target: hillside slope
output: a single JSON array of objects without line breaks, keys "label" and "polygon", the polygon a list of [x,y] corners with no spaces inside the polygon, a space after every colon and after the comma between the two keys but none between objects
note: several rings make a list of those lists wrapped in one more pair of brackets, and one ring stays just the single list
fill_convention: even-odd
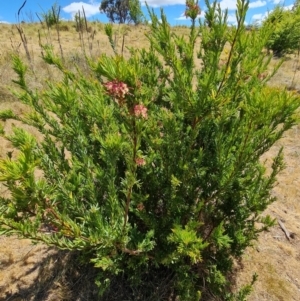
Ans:
[{"label": "hillside slope", "polygon": [[[266,213],[280,221],[292,234],[289,240],[278,223],[268,232],[261,234],[259,241],[251,248],[247,249],[241,262],[236,264],[237,271],[236,284],[237,288],[251,281],[252,274],[257,273],[259,277],[249,301],[300,301],[300,138],[300,126],[296,126],[289,131],[285,135],[262,159],[268,165],[278,149],[284,145],[286,168],[278,178],[278,184],[273,191],[278,200],[267,209]],[[47,300],[94,300],[96,289],[93,283],[93,270],[89,268],[83,272],[81,267],[71,267],[72,257],[66,253],[40,245],[32,246],[29,240],[20,240],[15,237],[0,237],[0,299],[9,301],[26,300],[42,301]],[[71,23],[66,23],[63,31],[60,32],[60,39],[66,60],[71,64],[75,62],[84,67],[84,63],[82,57],[83,47],[91,54],[96,57],[98,53],[110,52],[109,44],[105,36],[102,24],[98,23],[91,24],[90,31],[80,34],[76,31]],[[10,108],[20,115],[26,110],[11,94],[7,88],[14,76],[9,59],[13,51],[25,54],[23,46],[15,26],[0,24],[0,109]],[[36,77],[33,73],[31,79],[37,87],[42,87],[45,79],[55,77],[55,70],[46,69],[39,58],[41,50],[39,46],[39,35],[44,42],[49,42],[49,37],[59,52],[59,42],[54,30],[50,35],[38,24],[24,24],[23,28],[26,35],[30,58],[41,82],[34,82]],[[270,84],[277,86],[287,86],[300,91],[300,68],[299,57],[291,55],[284,63]],[[125,32],[125,42],[134,47],[142,46],[147,47],[145,35],[148,29],[144,26],[139,27],[115,27],[115,37],[120,51],[122,47],[122,36]],[[12,150],[8,143],[0,139],[0,156]],[[179,27],[173,29],[184,34],[186,29]],[[4,186],[0,186],[0,195],[7,193]],[[8,120],[5,125],[8,129],[12,124]],[[129,52],[124,48],[124,56]]]}]

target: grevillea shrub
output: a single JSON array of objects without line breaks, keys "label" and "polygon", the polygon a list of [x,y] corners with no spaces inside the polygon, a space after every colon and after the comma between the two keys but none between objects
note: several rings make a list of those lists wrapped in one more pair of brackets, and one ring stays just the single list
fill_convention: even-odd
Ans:
[{"label": "grevillea shrub", "polygon": [[237,4],[237,24],[234,28],[227,25],[227,16],[216,3],[207,5],[204,22],[197,28],[195,20],[200,11],[197,3],[188,1],[186,15],[190,17],[192,23],[188,37],[182,37],[173,32],[162,12],[161,20],[150,11],[152,21],[148,35],[150,47],[146,49],[131,49],[130,57],[100,55],[98,60],[89,62],[92,72],[90,76],[68,70],[49,48],[44,49],[44,60],[61,71],[63,79],[59,82],[49,81],[47,89],[39,91],[29,87],[26,81],[26,65],[16,56],[13,61],[18,78],[15,82],[21,89],[17,94],[20,100],[32,109],[27,115],[17,116],[11,111],[1,111],[0,118],[19,120],[37,129],[43,135],[40,141],[20,127],[15,127],[12,134],[6,134],[2,126],[2,134],[18,151],[0,161],[0,178],[10,192],[10,196],[1,198],[0,213],[1,234],[15,234],[64,249],[81,251],[82,260],[93,263],[99,270],[98,283],[102,294],[115,277],[128,281],[134,294],[136,287],[146,287],[146,281],[166,274],[168,288],[163,297],[153,297],[157,289],[140,291],[139,296],[125,298],[127,300],[170,300],[195,301],[210,295],[227,300],[243,300],[250,289],[249,285],[236,294],[230,293],[230,283],[227,279],[235,259],[257,238],[259,233],[273,224],[272,218],[260,215],[274,199],[270,194],[277,174],[283,169],[282,149],[273,159],[271,170],[267,175],[259,159],[296,121],[295,112],[299,105],[299,99],[285,90],[266,88],[266,84],[274,72],[268,69],[269,59],[262,52],[270,31],[246,31],[244,24],[248,3],[239,0]]}]

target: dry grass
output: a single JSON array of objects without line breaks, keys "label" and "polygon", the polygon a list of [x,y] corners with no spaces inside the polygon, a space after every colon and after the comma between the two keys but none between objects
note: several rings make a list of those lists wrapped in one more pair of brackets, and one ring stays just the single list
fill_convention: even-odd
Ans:
[{"label": "dry grass", "polygon": [[[286,168],[278,178],[278,184],[272,193],[279,199],[265,211],[273,217],[283,221],[287,229],[295,234],[295,238],[288,242],[279,226],[273,227],[269,232],[263,233],[255,244],[254,248],[247,249],[241,263],[236,266],[237,274],[235,287],[238,288],[250,281],[253,273],[257,273],[259,277],[249,301],[281,301],[300,300],[300,148],[300,126],[296,126],[287,133],[262,159],[268,162],[283,144],[285,148]],[[49,300],[97,300],[96,289],[94,283],[95,271],[90,267],[83,267],[74,263],[75,254],[58,251],[54,249],[39,245],[32,246],[29,240],[19,240],[14,237],[0,237],[0,300],[12,301],[23,300],[38,301]],[[105,35],[103,23],[89,23],[89,32],[77,33],[74,23],[66,22],[61,25],[60,36],[65,61],[72,67],[75,63],[85,68],[84,52],[96,59],[100,53],[112,53],[109,43]],[[0,109],[10,108],[18,114],[23,114],[27,109],[19,103],[7,88],[11,86],[11,81],[15,76],[12,70],[9,58],[11,53],[19,53],[26,58],[24,46],[21,42],[17,29],[12,25],[0,24]],[[29,77],[30,84],[38,89],[44,86],[46,79],[53,79],[57,77],[56,71],[46,66],[41,59],[41,49],[38,42],[53,44],[56,52],[60,52],[58,37],[54,28],[50,32],[40,24],[23,24],[22,28],[26,37],[32,66],[34,71]],[[271,85],[278,86],[286,86],[294,90],[300,91],[300,70],[299,56],[290,55],[281,67],[278,74],[272,80]],[[149,46],[145,35],[150,29],[146,26],[114,26],[115,33],[114,37],[117,44],[117,51],[121,51],[123,34],[125,33],[125,45],[133,48]],[[11,145],[0,137],[0,156],[12,150]],[[187,28],[181,27],[176,27],[172,29],[181,34],[187,34]],[[7,192],[4,186],[0,184],[0,195],[5,195]],[[11,128],[12,122],[8,120],[5,124],[6,129]],[[130,53],[126,47],[123,52],[125,57]],[[275,64],[279,61],[275,60],[271,64]]]},{"label": "dry grass", "polygon": [[278,176],[278,183],[272,193],[277,197],[278,201],[269,206],[265,213],[278,220],[281,220],[289,231],[295,234],[294,239],[288,240],[278,224],[268,232],[261,234],[259,240],[253,248],[246,250],[243,260],[243,269],[239,270],[237,281],[237,286],[240,286],[250,280],[253,273],[257,273],[259,277],[249,301],[293,301],[300,300],[300,206],[299,202],[300,194],[300,167],[299,163],[300,139],[300,126],[298,125],[286,133],[284,137],[274,145],[268,153],[263,156],[262,160],[268,159],[274,156],[281,146],[284,146],[284,151],[286,167],[284,171]]}]

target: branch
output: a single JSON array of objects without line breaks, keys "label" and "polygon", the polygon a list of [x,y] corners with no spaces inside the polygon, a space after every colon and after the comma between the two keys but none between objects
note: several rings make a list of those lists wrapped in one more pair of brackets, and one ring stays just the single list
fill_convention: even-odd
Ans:
[{"label": "branch", "polygon": [[291,237],[293,240],[294,236],[294,233],[289,232],[285,227],[283,223],[282,224],[281,220],[278,220],[278,223],[281,228],[285,234],[287,239],[290,241]]}]

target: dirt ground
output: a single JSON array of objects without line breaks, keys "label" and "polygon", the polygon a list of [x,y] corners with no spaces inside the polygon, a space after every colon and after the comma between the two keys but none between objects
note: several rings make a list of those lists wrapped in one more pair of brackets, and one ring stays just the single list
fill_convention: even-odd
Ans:
[{"label": "dirt ground", "polygon": [[254,291],[248,301],[300,301],[300,198],[300,126],[295,126],[264,156],[263,160],[273,157],[282,145],[284,149],[286,168],[278,177],[278,184],[273,191],[273,195],[277,197],[277,201],[270,206],[265,213],[282,222],[286,229],[291,233],[289,240],[278,223],[269,231],[261,234],[259,240],[253,247],[246,250],[242,263],[242,269],[238,272],[237,283],[238,286],[250,281],[253,273],[258,273],[258,280],[254,287]]},{"label": "dirt ground", "polygon": [[[300,301],[300,138],[300,126],[298,125],[287,132],[284,136],[262,159],[269,163],[281,146],[284,146],[286,169],[278,176],[278,184],[272,193],[277,197],[277,201],[270,206],[265,213],[281,222],[291,234],[288,239],[278,222],[270,231],[261,234],[258,242],[251,248],[247,249],[240,264],[236,266],[237,273],[236,289],[250,282],[253,274],[258,273],[258,280],[248,301]],[[15,237],[6,237],[0,236],[0,301],[19,301],[90,300],[94,300],[81,292],[95,289],[94,285],[88,283],[94,281],[90,279],[81,279],[81,267],[68,268],[68,264],[72,261],[71,255],[42,245],[32,245],[29,240],[20,240]],[[0,55],[0,109],[11,108],[21,114],[24,109],[5,88],[13,76],[8,60],[8,53],[2,48]],[[272,80],[271,85],[287,86],[294,90],[300,91],[300,70],[299,56],[291,55],[283,64],[279,72]],[[6,45],[7,49],[23,47],[19,43],[19,38],[15,29],[8,26],[0,28],[0,45]],[[69,31],[61,34],[65,48],[69,50],[68,55],[76,60],[80,49],[80,42],[75,31]],[[97,33],[93,40],[94,45],[99,45],[92,49],[96,52],[103,52],[108,46],[108,42],[103,42],[103,29],[96,25]],[[34,33],[34,27],[27,26],[26,32],[29,36],[29,50],[37,56],[37,37]],[[127,39],[133,41],[132,43],[141,43],[145,28],[128,31]],[[0,154],[11,150],[9,145],[0,140]],[[51,70],[44,70],[46,76],[51,76]],[[0,193],[5,194],[5,187],[0,187]],[[34,64],[39,64],[36,59]]]},{"label": "dirt ground", "polygon": [[[300,300],[300,125],[297,125],[287,132],[261,159],[266,165],[270,164],[271,160],[282,146],[284,147],[284,156],[286,167],[277,178],[277,185],[271,193],[278,199],[264,212],[277,220],[277,224],[267,232],[262,233],[258,241],[253,248],[248,248],[244,255],[237,278],[237,287],[251,281],[251,278],[254,273],[258,273],[258,280],[254,286],[254,290],[248,301],[296,301]],[[271,80],[270,85],[275,86],[284,86],[300,92],[300,67],[298,55],[290,55],[280,68],[278,72]],[[291,238],[289,240],[279,224],[280,221],[290,233]],[[279,60],[274,60],[274,64]]]}]

